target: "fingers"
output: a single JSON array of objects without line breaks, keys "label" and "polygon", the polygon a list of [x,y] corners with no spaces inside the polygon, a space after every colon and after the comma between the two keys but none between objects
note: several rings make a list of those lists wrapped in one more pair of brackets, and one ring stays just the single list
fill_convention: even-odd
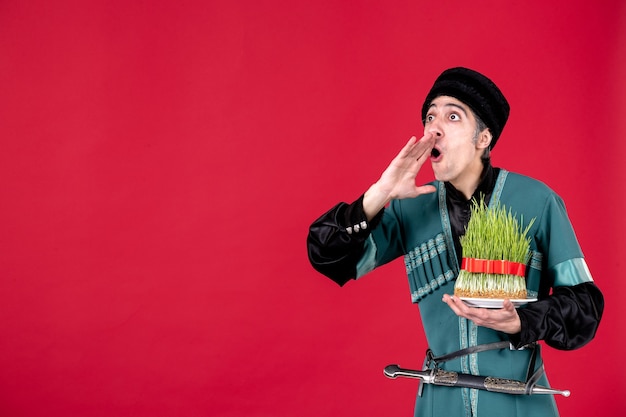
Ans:
[{"label": "fingers", "polygon": [[423,143],[425,147],[426,147],[430,150],[434,146],[436,139],[435,135],[431,132],[426,132],[423,137],[419,140],[419,143]]},{"label": "fingers", "polygon": [[429,157],[433,147],[435,143],[435,136],[428,132],[420,139],[418,141],[416,136],[412,136],[407,143],[405,147],[407,152],[407,156],[420,161],[422,163]]},{"label": "fingers", "polygon": [[468,318],[470,318],[466,316],[470,313],[469,311],[469,307],[461,300],[457,297],[446,294],[444,294],[442,301],[446,303],[453,311],[456,315]]},{"label": "fingers", "polygon": [[503,309],[510,312],[514,312],[515,310],[515,308],[513,304],[509,299],[505,299],[503,305]]},{"label": "fingers", "polygon": [[416,187],[416,192],[418,195],[431,193],[436,192],[437,189],[434,186],[430,185],[423,185],[425,186],[420,186]]},{"label": "fingers", "polygon": [[431,193],[435,191],[434,186],[416,186],[415,180],[423,164],[430,156],[432,147],[434,146],[434,138],[431,134],[427,134],[419,140],[414,136],[412,136],[382,174],[376,184],[380,194],[385,196],[385,200],[411,198],[416,197],[422,194]]}]

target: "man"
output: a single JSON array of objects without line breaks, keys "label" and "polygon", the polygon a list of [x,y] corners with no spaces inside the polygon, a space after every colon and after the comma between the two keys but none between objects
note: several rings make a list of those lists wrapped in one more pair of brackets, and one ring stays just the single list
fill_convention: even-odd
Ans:
[{"label": "man", "polygon": [[[497,86],[484,75],[464,67],[445,70],[437,79],[421,107],[425,133],[421,139],[411,138],[375,183],[356,202],[338,204],[311,225],[307,239],[309,259],[317,270],[341,285],[399,257],[404,257],[412,299],[419,307],[429,347],[428,366],[451,371],[525,381],[528,387],[538,384],[548,386],[537,340],[558,349],[568,350],[583,346],[594,337],[603,311],[603,296],[595,285],[585,262],[561,198],[541,182],[491,166],[490,153],[500,136],[509,115],[509,104]],[[452,293],[462,254],[460,239],[469,220],[472,201],[481,198],[491,206],[502,204],[516,216],[524,228],[534,219],[529,231],[531,256],[526,275],[528,295],[539,299],[517,309],[509,299],[496,309],[471,308]],[[512,395],[471,389],[425,385],[416,402],[415,416],[554,416],[559,415],[552,395]],[[422,165],[430,160],[436,180],[427,185],[416,186],[415,179]]]}]

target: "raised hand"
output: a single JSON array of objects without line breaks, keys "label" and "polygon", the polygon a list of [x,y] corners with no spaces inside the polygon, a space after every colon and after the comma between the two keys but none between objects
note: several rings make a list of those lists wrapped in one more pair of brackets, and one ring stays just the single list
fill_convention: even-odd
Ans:
[{"label": "raised hand", "polygon": [[415,180],[422,166],[430,156],[433,147],[435,143],[435,139],[432,133],[426,133],[419,141],[414,135],[410,139],[388,166],[379,179],[365,194],[363,202],[365,212],[370,220],[391,200],[396,199],[412,198],[422,194],[435,192],[434,186],[417,186]]}]

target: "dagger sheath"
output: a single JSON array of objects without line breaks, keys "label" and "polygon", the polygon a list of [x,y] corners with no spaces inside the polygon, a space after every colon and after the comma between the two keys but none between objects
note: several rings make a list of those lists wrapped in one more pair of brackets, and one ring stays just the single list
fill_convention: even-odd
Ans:
[{"label": "dagger sheath", "polygon": [[398,365],[389,365],[384,369],[384,373],[388,378],[405,377],[419,379],[425,383],[442,386],[469,388],[509,394],[515,394],[519,395],[528,394],[558,394],[568,397],[571,393],[567,390],[558,390],[546,387],[534,385],[528,393],[525,382],[520,381],[493,377],[489,377],[460,373],[438,369],[433,369],[425,371],[412,370],[400,368]]}]

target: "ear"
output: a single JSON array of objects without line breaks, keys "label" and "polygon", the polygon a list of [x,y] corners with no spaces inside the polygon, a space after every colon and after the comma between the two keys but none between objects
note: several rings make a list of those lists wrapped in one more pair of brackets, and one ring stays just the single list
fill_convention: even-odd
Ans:
[{"label": "ear", "polygon": [[484,130],[480,132],[479,137],[477,143],[477,147],[481,149],[488,148],[490,145],[493,137],[489,129],[490,128],[485,128]]}]

